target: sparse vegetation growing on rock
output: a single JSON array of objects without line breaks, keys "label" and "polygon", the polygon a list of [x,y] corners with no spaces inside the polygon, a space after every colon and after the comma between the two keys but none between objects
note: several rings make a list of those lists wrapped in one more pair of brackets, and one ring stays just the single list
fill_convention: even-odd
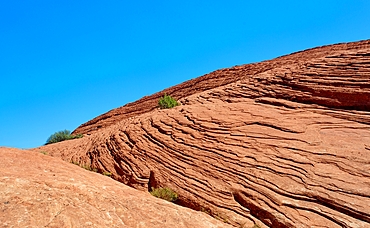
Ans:
[{"label": "sparse vegetation growing on rock", "polygon": [[202,207],[201,206],[200,211],[209,215],[211,214],[211,211],[208,209],[206,209]]},{"label": "sparse vegetation growing on rock", "polygon": [[225,215],[221,213],[217,212],[213,212],[209,209],[207,209],[203,207],[202,208],[201,206],[200,211],[209,215],[223,222],[228,224],[230,223],[228,217]]},{"label": "sparse vegetation growing on rock", "polygon": [[82,165],[81,167],[89,171],[96,172],[98,172],[98,169],[90,167],[92,166],[88,164],[84,164],[86,165]]},{"label": "sparse vegetation growing on rock", "polygon": [[[91,167],[91,165],[89,164],[80,164],[79,162],[75,161],[72,160],[71,163],[85,169],[89,171],[96,172],[100,171],[96,168]],[[112,176],[112,173],[107,171],[104,171],[100,174],[110,177]]]},{"label": "sparse vegetation growing on rock", "polygon": [[55,133],[48,138],[46,143],[44,144],[46,145],[63,141],[78,138],[82,138],[83,136],[82,134],[72,135],[71,136],[71,132],[68,130],[62,130],[64,131],[59,131]]},{"label": "sparse vegetation growing on rock", "polygon": [[106,171],[105,170],[102,174],[106,176],[111,177],[112,175],[112,173]]},{"label": "sparse vegetation growing on rock", "polygon": [[71,163],[75,165],[80,166],[80,167],[85,169],[89,171],[98,172],[98,169],[94,168],[92,168],[90,164],[84,164],[82,165],[78,162],[72,160]]},{"label": "sparse vegetation growing on rock", "polygon": [[71,163],[75,165],[78,165],[79,167],[79,163],[75,161],[72,160]]},{"label": "sparse vegetation growing on rock", "polygon": [[179,105],[179,104],[176,99],[175,99],[169,95],[165,94],[164,95],[164,96],[159,99],[158,104],[161,109],[167,109],[172,108]]},{"label": "sparse vegetation growing on rock", "polygon": [[163,188],[152,188],[152,192],[151,190],[150,194],[158,198],[160,198],[166,200],[170,202],[175,202],[178,198],[178,194],[174,191],[171,189],[167,187]]}]

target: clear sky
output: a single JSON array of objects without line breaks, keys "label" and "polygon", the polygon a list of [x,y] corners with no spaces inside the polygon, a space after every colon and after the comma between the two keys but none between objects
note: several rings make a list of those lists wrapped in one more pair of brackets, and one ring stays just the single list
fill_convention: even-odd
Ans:
[{"label": "clear sky", "polygon": [[39,0],[2,0],[0,4],[0,146],[23,148],[30,148],[42,145],[50,135],[57,131],[67,129],[72,131],[81,124],[103,113],[187,80],[194,78],[218,69],[265,60],[309,48],[329,44],[370,39],[370,0],[311,0],[307,1],[269,0],[252,1],[244,0],[214,0],[158,1],[140,0],[136,1],[114,0],[105,1],[89,0],[65,0],[61,1]]}]

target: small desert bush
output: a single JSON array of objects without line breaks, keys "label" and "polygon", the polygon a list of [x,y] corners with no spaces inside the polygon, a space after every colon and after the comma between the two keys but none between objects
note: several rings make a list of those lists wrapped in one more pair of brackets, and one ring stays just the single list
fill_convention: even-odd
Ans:
[{"label": "small desert bush", "polygon": [[164,94],[164,96],[159,99],[158,104],[161,109],[167,109],[172,108],[179,105],[179,104],[175,99],[168,95]]},{"label": "small desert bush", "polygon": [[72,160],[71,163],[75,165],[79,165],[77,166],[81,165],[77,162]]},{"label": "small desert bush", "polygon": [[102,174],[106,176],[111,177],[112,175],[112,173],[105,171],[104,170]]},{"label": "small desert bush", "polygon": [[96,172],[98,172],[98,169],[94,168],[92,168],[90,164],[80,164],[79,162],[75,161],[72,160],[71,163],[75,165],[80,166],[80,167],[85,169],[89,171]]},{"label": "small desert bush", "polygon": [[81,165],[81,167],[89,171],[96,172],[98,172],[98,169],[90,167],[92,166],[88,164],[84,164],[86,165]]},{"label": "small desert bush", "polygon": [[152,192],[151,190],[150,194],[158,198],[160,198],[166,200],[170,202],[173,202],[177,200],[178,198],[178,194],[171,189],[167,187],[163,188],[152,188]]},{"label": "small desert bush", "polygon": [[82,134],[72,135],[71,136],[71,132],[68,130],[62,130],[64,131],[59,131],[50,136],[47,140],[45,144],[45,145],[60,142],[66,140],[68,140],[78,138],[82,138],[83,136]]}]

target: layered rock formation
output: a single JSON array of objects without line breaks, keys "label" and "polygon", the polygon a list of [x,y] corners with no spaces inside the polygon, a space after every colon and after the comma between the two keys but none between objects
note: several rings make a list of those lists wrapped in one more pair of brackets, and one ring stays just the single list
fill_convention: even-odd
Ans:
[{"label": "layered rock formation", "polygon": [[54,227],[58,228],[67,227],[125,227],[129,228],[136,227],[141,228],[154,227],[163,228],[184,227],[191,228],[196,227],[213,228],[231,227],[200,212],[196,212],[153,197],[147,193],[137,191],[100,174],[94,173],[43,154],[29,151],[5,148],[0,148],[0,227]]},{"label": "layered rock formation", "polygon": [[[91,120],[77,128],[73,133],[77,134],[82,133],[90,133],[115,123],[120,120],[139,115],[156,109],[158,100],[165,93],[170,95],[178,99],[197,93],[235,82],[244,79],[251,79],[252,85],[258,88],[259,92],[265,90],[264,94],[258,93],[249,93],[249,96],[256,97],[280,97],[286,99],[305,103],[309,102],[321,104],[330,107],[351,108],[370,111],[368,81],[369,73],[364,65],[369,64],[369,54],[367,50],[370,44],[369,40],[360,42],[346,43],[326,46],[311,49],[291,54],[267,61],[224,69],[219,70],[172,87],[165,90],[108,112]],[[285,87],[292,88],[294,94],[288,94],[292,91],[273,91],[277,88]],[[344,88],[353,88],[345,93]],[[334,68],[336,72],[331,72]],[[297,92],[301,95],[297,97]],[[363,94],[358,97],[358,93]],[[363,90],[358,91],[359,87]],[[355,101],[358,103],[350,103]]]},{"label": "layered rock formation", "polygon": [[[224,69],[184,83],[133,103],[111,111],[80,126],[74,133],[85,133],[84,138],[46,146],[36,149],[46,151],[53,156],[82,164],[90,164],[100,172],[107,171],[113,173],[113,178],[135,188],[146,191],[152,187],[170,187],[180,194],[179,204],[198,210],[202,210],[233,225],[249,227],[256,223],[266,227],[370,227],[370,40],[316,48],[264,62]],[[180,99],[181,106],[168,110],[156,109],[157,98],[166,92]]]}]

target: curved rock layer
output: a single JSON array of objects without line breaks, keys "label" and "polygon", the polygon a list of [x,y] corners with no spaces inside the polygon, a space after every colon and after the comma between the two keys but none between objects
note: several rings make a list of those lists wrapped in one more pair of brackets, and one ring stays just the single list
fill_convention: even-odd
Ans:
[{"label": "curved rock layer", "polygon": [[202,213],[181,207],[128,187],[107,177],[79,168],[75,165],[66,163],[55,158],[38,153],[29,151],[5,148],[0,148],[0,221],[1,227],[55,227],[59,228],[66,227],[135,227],[139,228],[156,227],[161,228],[186,227],[191,228],[196,227],[213,228],[231,227]]},{"label": "curved rock layer", "polygon": [[[166,93],[178,99],[184,98],[193,94],[201,92],[238,81],[244,79],[251,81],[250,86],[258,87],[258,91],[265,90],[264,94],[252,93],[254,95],[274,97],[278,96],[282,98],[294,101],[308,103],[316,103],[330,107],[337,107],[370,111],[369,94],[369,72],[364,66],[369,64],[369,55],[368,50],[370,46],[370,40],[366,40],[361,42],[345,43],[314,48],[284,56],[271,60],[258,63],[249,64],[226,69],[221,69],[170,88],[164,90],[153,95],[144,97],[136,102],[130,103],[120,108],[114,109],[87,122],[78,127],[73,133],[78,134],[83,134],[90,133],[115,123],[118,121],[142,114],[154,110],[157,106],[158,99]],[[281,88],[287,88],[294,91],[292,95],[289,90],[281,90],[275,91],[276,87]],[[343,87],[352,89],[343,91]],[[335,72],[331,71],[335,68]],[[355,99],[356,103],[352,103]]]},{"label": "curved rock layer", "polygon": [[[90,132],[83,138],[37,148],[68,161],[90,164],[101,172],[108,171],[113,173],[113,178],[138,189],[147,190],[153,187],[166,186],[173,188],[180,195],[179,204],[198,210],[203,210],[234,225],[261,223],[268,227],[370,227],[370,41],[356,43],[342,44],[308,50],[261,63],[221,70],[210,74],[218,78],[217,85],[209,89],[194,89],[189,93],[186,87],[176,93],[187,95],[180,99],[181,106],[168,110],[150,110],[149,106],[135,114],[145,102],[143,100],[110,112],[80,127],[76,132]],[[207,83],[210,75],[195,80],[205,79],[196,85]],[[258,66],[266,66],[259,70],[249,71]],[[222,78],[227,78],[227,83],[220,83]],[[103,127],[96,132],[97,123]],[[186,83],[173,88],[181,89]]]}]

